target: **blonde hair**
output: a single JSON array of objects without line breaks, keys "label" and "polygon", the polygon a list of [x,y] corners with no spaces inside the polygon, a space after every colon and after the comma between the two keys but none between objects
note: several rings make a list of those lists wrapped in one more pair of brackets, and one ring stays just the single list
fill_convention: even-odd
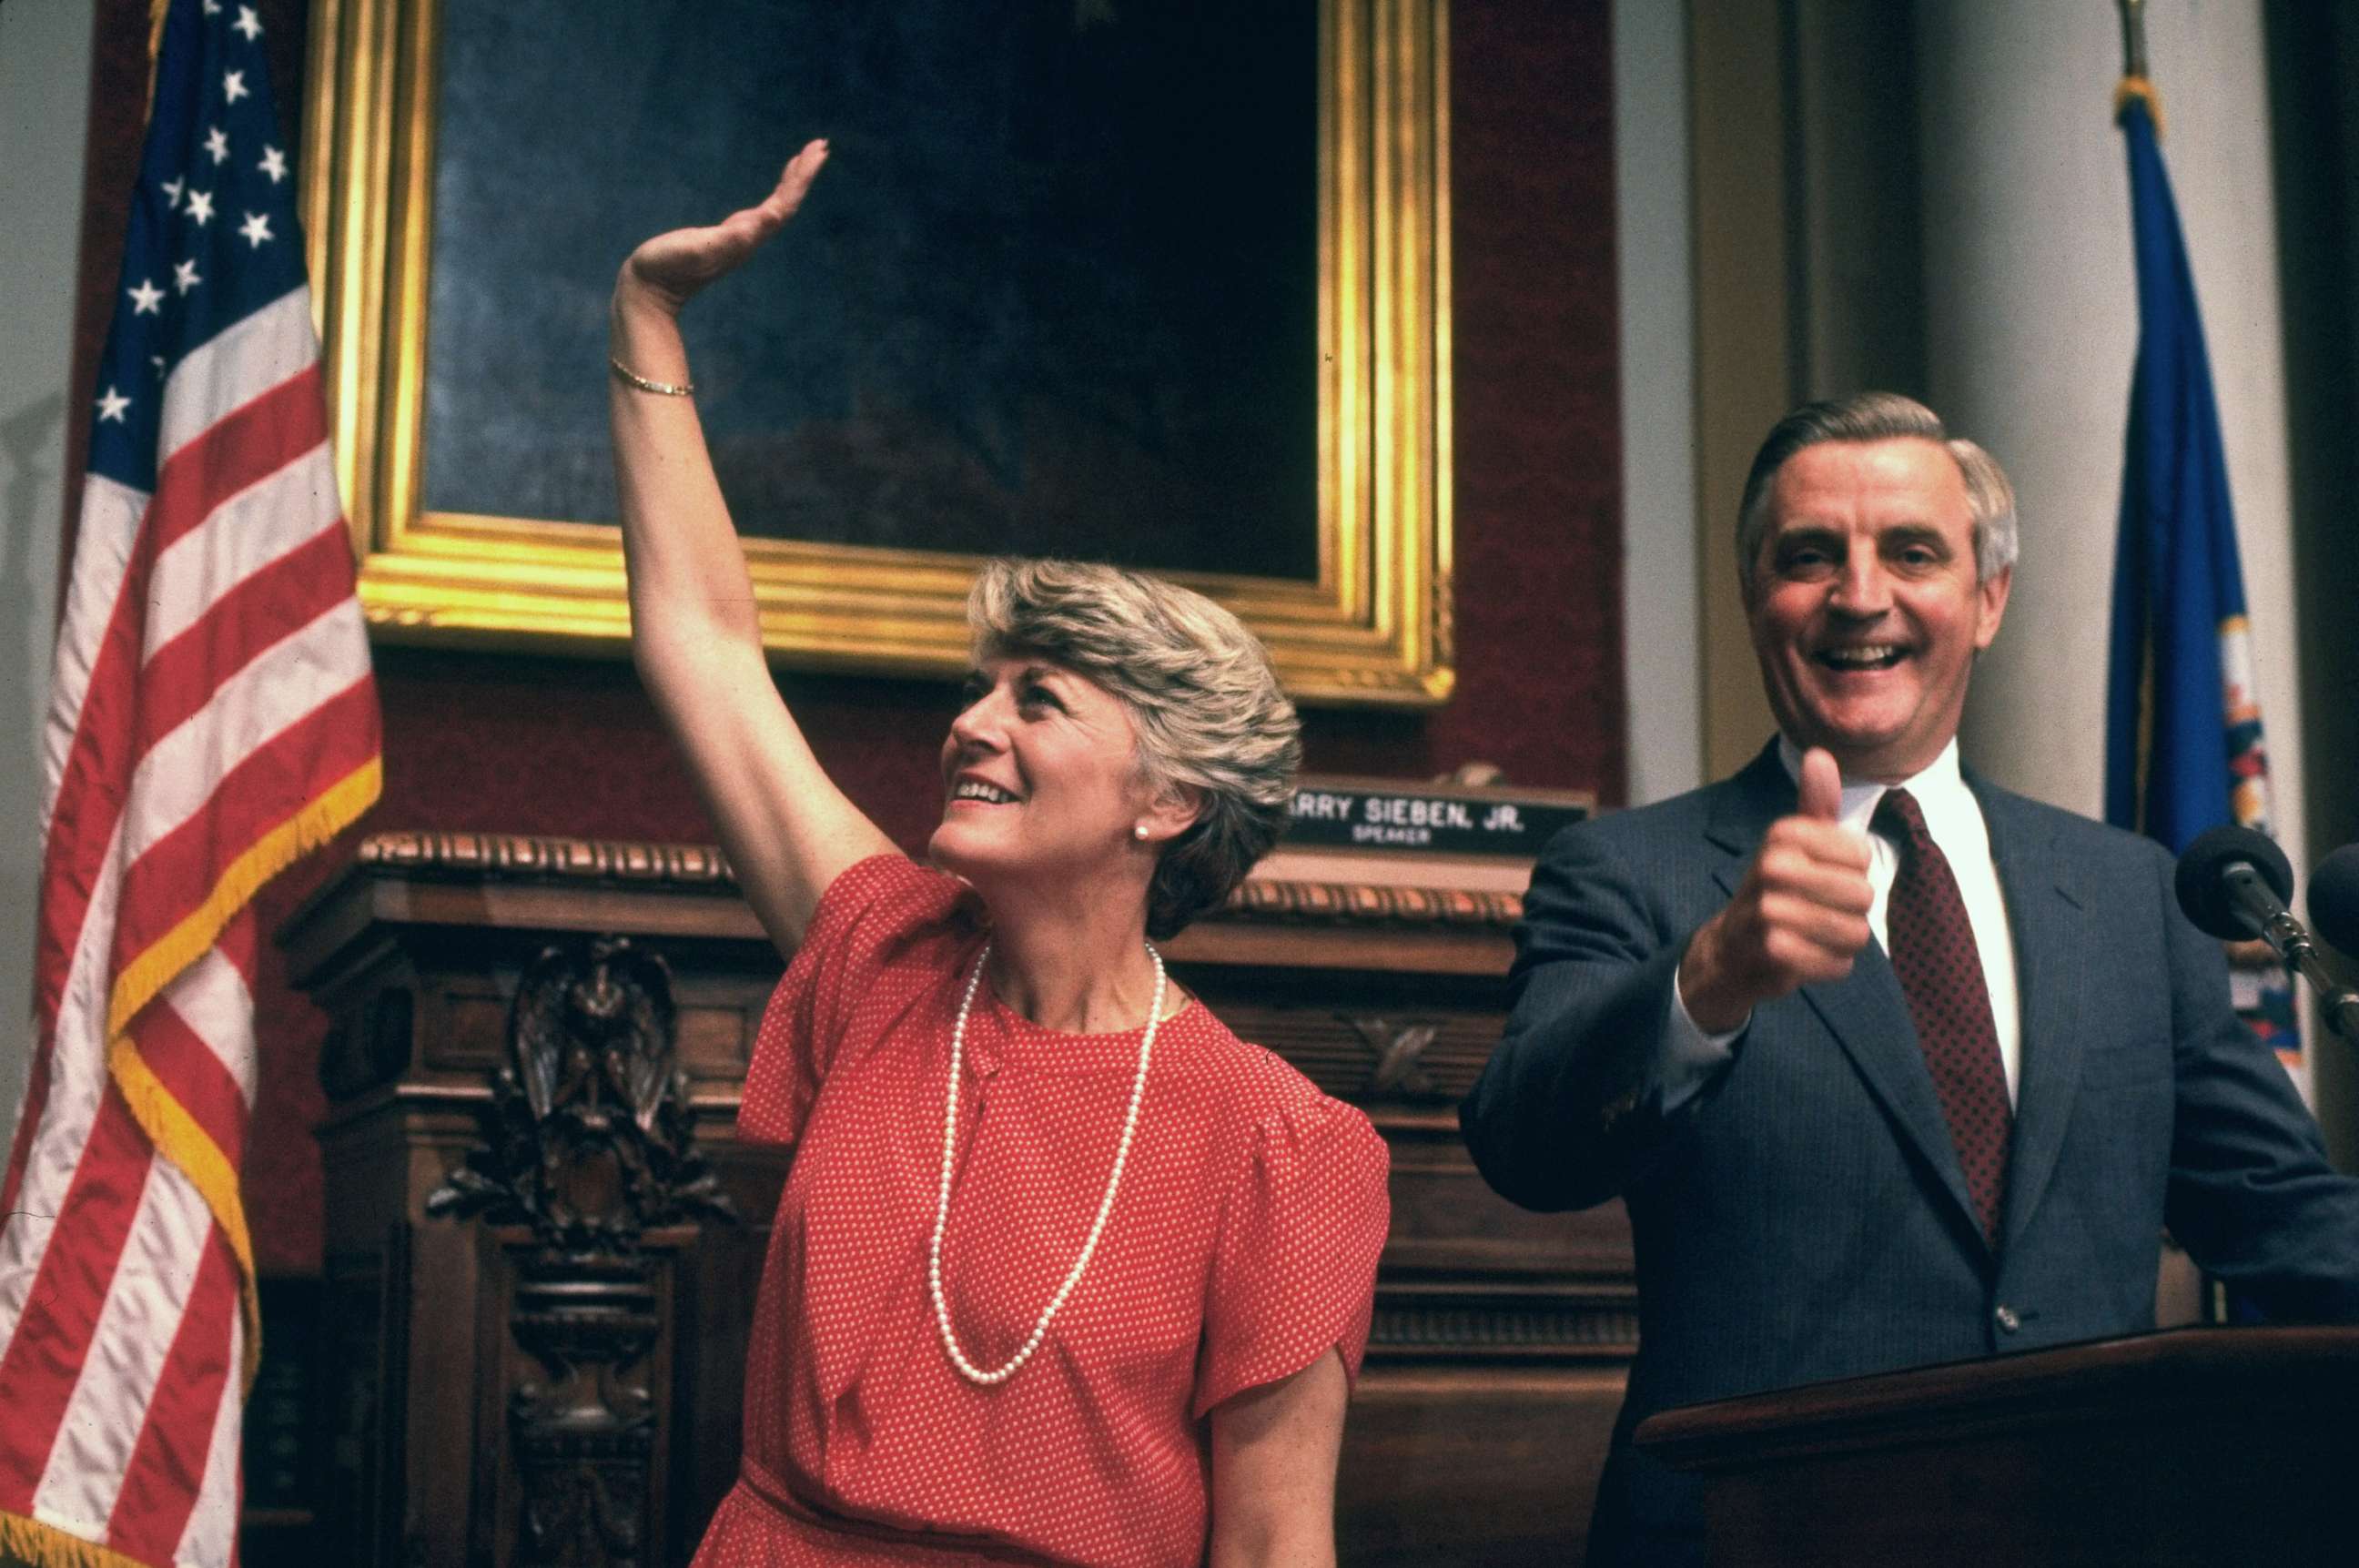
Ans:
[{"label": "blonde hair", "polygon": [[1141,774],[1158,790],[1192,786],[1202,797],[1197,820],[1165,849],[1147,892],[1147,935],[1163,941],[1224,900],[1286,826],[1300,752],[1299,718],[1281,691],[1265,648],[1234,614],[1199,593],[1154,577],[1105,565],[1049,559],[987,562],[970,592],[967,607],[975,660],[1034,653],[1082,675],[1122,701],[1134,724]]}]

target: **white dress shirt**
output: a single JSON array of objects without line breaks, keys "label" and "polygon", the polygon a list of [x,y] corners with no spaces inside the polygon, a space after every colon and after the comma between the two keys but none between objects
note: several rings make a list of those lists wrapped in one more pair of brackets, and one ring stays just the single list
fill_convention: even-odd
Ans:
[{"label": "white dress shirt", "polygon": [[[1954,737],[1926,770],[1902,782],[1919,804],[1930,834],[1950,865],[1970,921],[1986,984],[2010,1103],[2019,1083],[2020,1019],[2013,943],[1986,825],[1978,803],[1962,778]],[[1719,1067],[1733,1059],[1735,1043],[1751,1020],[1723,1033],[1707,1034],[1690,1016],[1677,983],[1673,984],[1668,1040],[1671,1068],[1666,1074],[1663,1107],[1667,1113],[1693,1096]],[[1874,938],[1888,951],[1887,902],[1899,863],[1899,845],[1868,828],[1888,784],[1875,781],[1845,782],[1841,789],[1840,823],[1863,837],[1869,846],[1872,901],[1868,918]],[[1799,780],[1800,751],[1781,735],[1777,751],[1789,776]]]}]

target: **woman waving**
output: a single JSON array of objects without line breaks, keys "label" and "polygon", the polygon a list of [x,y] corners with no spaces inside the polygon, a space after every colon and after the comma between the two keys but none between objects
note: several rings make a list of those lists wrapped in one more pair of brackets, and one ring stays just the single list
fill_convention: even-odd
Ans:
[{"label": "woman waving", "polygon": [[825,777],[768,676],[748,574],[694,414],[679,310],[787,223],[827,158],[821,142],[795,157],[768,199],[714,225],[656,236],[625,263],[612,307],[613,413],[637,665],[689,760],[746,897],[791,963],[766,1014],[745,1084],[740,1136],[797,1146],[769,1245],[748,1363],[742,1471],[699,1550],[704,1565],[1023,1563],[1150,1564],[1332,1563],[1333,1481],[1346,1396],[1367,1336],[1373,1275],[1387,1222],[1386,1147],[1364,1116],[1230,1031],[1170,979],[1154,945],[1223,901],[1281,830],[1299,751],[1297,723],[1258,642],[1225,610],[1172,583],[1105,567],[1049,561],[993,562],[969,596],[975,672],[941,749],[942,816],[922,866],[905,857]]}]

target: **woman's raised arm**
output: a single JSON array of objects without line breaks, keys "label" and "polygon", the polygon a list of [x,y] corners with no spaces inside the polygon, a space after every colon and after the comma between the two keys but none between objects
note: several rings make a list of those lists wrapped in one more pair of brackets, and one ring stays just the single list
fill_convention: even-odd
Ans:
[{"label": "woman's raised arm", "polygon": [[678,314],[691,295],[739,266],[792,216],[827,158],[826,144],[815,140],[789,161],[769,197],[712,226],[669,231],[642,244],[623,265],[612,304],[610,404],[636,668],[683,751],[747,900],[782,951],[795,948],[822,894],[840,871],[893,844],[826,777],[769,677],[750,575],[713,471],[694,404],[676,391],[690,382]]}]

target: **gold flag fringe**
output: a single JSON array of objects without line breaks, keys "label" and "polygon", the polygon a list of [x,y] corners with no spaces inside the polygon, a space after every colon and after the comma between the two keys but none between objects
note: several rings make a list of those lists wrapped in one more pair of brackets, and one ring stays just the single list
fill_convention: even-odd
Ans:
[{"label": "gold flag fringe", "polygon": [[[254,1258],[235,1170],[216,1144],[152,1073],[125,1033],[133,1016],[213,943],[224,925],[272,877],[356,821],[382,792],[382,758],[378,756],[353,771],[234,860],[201,905],[118,975],[109,1002],[109,1071],[150,1143],[184,1173],[207,1202],[237,1258],[241,1275],[241,1312],[246,1330],[242,1387],[250,1392],[261,1355],[261,1324]],[[0,1551],[46,1568],[141,1568],[129,1559],[33,1521],[0,1511]],[[157,63],[172,0],[150,0],[148,108],[152,114]]]},{"label": "gold flag fringe", "polygon": [[0,1563],[11,1568],[154,1568],[149,1564],[55,1527],[0,1509]]},{"label": "gold flag fringe", "polygon": [[153,1073],[128,1037],[116,1040],[109,1050],[109,1072],[134,1117],[155,1149],[181,1171],[204,1200],[234,1255],[239,1270],[241,1314],[245,1331],[242,1388],[250,1389],[258,1368],[261,1328],[252,1244],[239,1191],[239,1174],[217,1144]]},{"label": "gold flag fringe", "polygon": [[125,1031],[132,1018],[169,983],[212,947],[225,925],[273,877],[352,823],[379,797],[382,782],[382,756],[372,757],[251,845],[226,867],[203,902],[128,965],[116,979],[109,1012],[109,1073],[151,1145],[179,1170],[203,1197],[237,1258],[245,1336],[242,1388],[250,1390],[259,1366],[261,1325],[254,1256],[236,1171],[221,1149],[146,1065]]},{"label": "gold flag fringe", "polygon": [[374,757],[327,789],[291,817],[270,829],[224,868],[205,898],[166,933],[125,964],[113,985],[106,1029],[110,1039],[122,1035],[141,1008],[211,946],[227,923],[270,879],[311,850],[324,844],[375,800],[381,788],[382,757]]}]

